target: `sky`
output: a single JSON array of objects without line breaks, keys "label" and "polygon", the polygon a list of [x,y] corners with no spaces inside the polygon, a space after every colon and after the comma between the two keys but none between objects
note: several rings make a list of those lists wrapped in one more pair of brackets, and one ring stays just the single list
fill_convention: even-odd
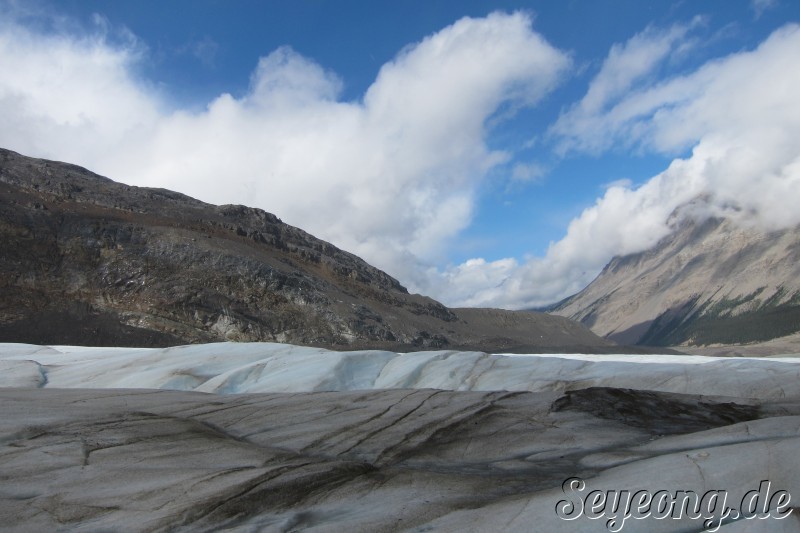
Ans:
[{"label": "sky", "polygon": [[28,155],[72,162],[126,184],[172,189],[214,204],[236,203],[257,207],[359,256],[400,280],[411,291],[429,295],[451,306],[534,308],[561,300],[586,286],[612,257],[647,250],[686,219],[723,216],[770,231],[800,224],[800,7],[796,0],[641,1],[637,0],[501,1],[218,1],[0,0],[0,146]]}]

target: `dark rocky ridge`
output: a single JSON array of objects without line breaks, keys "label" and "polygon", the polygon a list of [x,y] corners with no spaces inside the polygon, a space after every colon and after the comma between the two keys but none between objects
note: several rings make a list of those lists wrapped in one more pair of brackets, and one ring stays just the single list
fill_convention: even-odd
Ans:
[{"label": "dark rocky ridge", "polygon": [[452,310],[427,297],[410,294],[398,281],[357,257],[282,222],[269,212],[237,205],[214,206],[168,190],[123,185],[70,164],[30,158],[0,148],[0,236],[4,245],[0,263],[0,341],[51,344],[158,346],[227,340],[248,341],[276,341],[343,349],[381,348],[394,349],[466,348],[490,351],[515,349],[605,351],[619,349],[571,320],[535,313],[488,310]]}]

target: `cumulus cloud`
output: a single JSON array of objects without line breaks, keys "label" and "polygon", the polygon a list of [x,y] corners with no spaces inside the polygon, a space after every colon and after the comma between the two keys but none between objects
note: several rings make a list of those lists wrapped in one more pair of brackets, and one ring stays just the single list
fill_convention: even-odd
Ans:
[{"label": "cumulus cloud", "polygon": [[487,122],[499,108],[534,105],[556,85],[569,65],[569,58],[532,30],[530,17],[522,13],[494,13],[485,18],[464,18],[400,52],[396,58],[383,66],[361,101],[347,102],[340,100],[342,82],[334,73],[285,46],[262,58],[253,72],[249,89],[243,96],[220,95],[199,112],[165,108],[165,99],[133,76],[138,50],[112,45],[101,35],[41,34],[13,21],[0,25],[0,64],[19,75],[0,79],[0,144],[32,155],[69,160],[128,183],[175,189],[213,203],[246,203],[274,212],[286,221],[356,253],[413,285],[428,283],[423,267],[443,258],[446,243],[471,222],[476,187],[492,168],[509,160],[509,154],[487,147]]},{"label": "cumulus cloud", "polygon": [[[551,245],[546,255],[506,269],[501,275],[481,281],[476,275],[474,260],[448,270],[444,275],[457,284],[473,284],[482,296],[479,302],[465,298],[464,303],[510,307],[529,307],[553,302],[584,288],[612,256],[639,252],[654,245],[670,232],[676,209],[693,201],[694,208],[682,211],[692,217],[723,216],[767,229],[787,228],[800,223],[800,112],[795,92],[800,83],[800,72],[795,65],[800,52],[800,26],[790,24],[776,31],[756,49],[712,61],[689,74],[632,86],[629,81],[643,72],[656,68],[656,61],[634,61],[639,67],[625,71],[635,73],[611,88],[606,81],[628,55],[636,57],[635,47],[655,37],[660,42],[673,42],[669,32],[639,34],[623,46],[615,46],[581,102],[565,112],[552,129],[571,150],[594,152],[621,144],[669,154],[691,146],[691,155],[674,160],[668,168],[636,189],[624,182],[610,185],[603,196],[570,223],[565,238]],[[483,267],[495,273],[508,264],[501,261]],[[667,60],[663,46],[658,54],[645,54]]]},{"label": "cumulus cloud", "polygon": [[110,46],[106,38],[106,27],[101,23],[97,34],[76,38],[55,34],[46,39],[6,20],[0,23],[0,61],[4,74],[0,83],[0,145],[38,154],[74,157],[82,162],[94,162],[90,155],[116,150],[125,145],[138,131],[149,130],[160,115],[155,93],[137,82],[130,72],[142,52],[132,41],[121,47]]}]

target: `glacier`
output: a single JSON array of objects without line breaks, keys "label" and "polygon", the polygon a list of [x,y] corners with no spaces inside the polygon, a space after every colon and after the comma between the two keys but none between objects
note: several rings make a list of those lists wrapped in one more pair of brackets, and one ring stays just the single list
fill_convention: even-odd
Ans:
[{"label": "glacier", "polygon": [[404,353],[371,350],[343,352],[275,343],[215,343],[165,348],[96,348],[15,344],[0,344],[0,387],[97,388],[145,388],[193,391],[223,394],[365,390],[376,389],[434,389],[454,391],[566,391],[597,387],[610,387],[667,392],[769,399],[797,396],[800,392],[800,357],[734,358],[661,354],[648,355],[548,354],[526,355],[447,351],[428,351]]},{"label": "glacier", "polygon": [[[625,519],[624,532],[721,531],[800,531],[797,502],[800,497],[800,357],[730,358],[671,355],[494,354],[448,351],[401,353],[381,351],[340,352],[274,343],[222,343],[155,349],[0,344],[0,528],[6,531],[350,531],[354,533],[381,531],[610,531],[612,515],[564,521],[554,510],[568,496],[561,485],[569,478],[580,478],[591,491],[670,493],[725,491],[728,515],[653,517]],[[744,519],[745,497],[764,483],[791,496],[791,512],[780,517],[768,493],[766,519]]]}]

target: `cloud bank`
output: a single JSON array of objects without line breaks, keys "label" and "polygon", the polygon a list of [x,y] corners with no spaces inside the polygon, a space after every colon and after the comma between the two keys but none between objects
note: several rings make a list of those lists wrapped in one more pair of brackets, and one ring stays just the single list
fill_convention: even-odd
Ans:
[{"label": "cloud bank", "polygon": [[[795,100],[800,81],[800,27],[787,24],[756,48],[712,61],[691,72],[664,77],[665,66],[691,51],[701,19],[664,29],[651,27],[611,50],[583,96],[551,125],[546,142],[566,158],[575,153],[597,154],[621,148],[676,156],[669,168],[638,187],[618,181],[569,225],[564,239],[552,244],[545,256],[522,261],[510,258],[493,261],[477,258],[442,269],[450,243],[471,223],[478,188],[496,166],[513,163],[513,154],[488,147],[488,125],[504,110],[536,105],[564,79],[571,67],[569,55],[551,46],[533,29],[528,15],[496,13],[480,19],[465,18],[406,48],[381,69],[360,101],[341,100],[343,82],[336,74],[285,46],[259,59],[243,95],[222,94],[198,111],[173,106],[162,88],[136,74],[148,51],[128,32],[115,39],[107,23],[98,17],[94,31],[39,31],[7,9],[0,21],[0,64],[9,75],[0,77],[0,145],[26,154],[75,162],[126,183],[174,189],[213,203],[242,203],[274,212],[286,221],[359,255],[415,289],[453,305],[525,308],[552,302],[584,288],[612,256],[645,250],[670,231],[668,220],[677,207],[702,195],[706,206],[694,216],[725,215],[773,229],[800,223],[800,109]],[[521,183],[543,179],[544,167],[515,163],[509,179]]]}]

